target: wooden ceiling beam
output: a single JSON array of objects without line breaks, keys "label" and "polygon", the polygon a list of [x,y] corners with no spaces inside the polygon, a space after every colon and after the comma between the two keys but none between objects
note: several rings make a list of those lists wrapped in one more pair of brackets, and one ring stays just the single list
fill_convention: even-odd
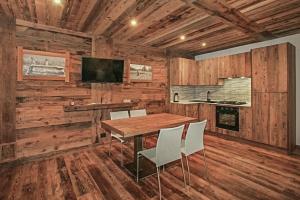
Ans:
[{"label": "wooden ceiling beam", "polygon": [[96,28],[93,33],[93,35],[97,36],[101,35],[109,28],[111,24],[121,16],[124,12],[131,7],[136,4],[136,0],[114,0],[104,8],[104,11],[95,26],[96,26]]},{"label": "wooden ceiling beam", "polygon": [[151,12],[146,16],[145,15],[143,19],[142,15],[144,15],[144,13],[142,13],[138,16],[136,16],[136,18],[139,24],[137,27],[126,29],[126,31],[125,33],[121,33],[118,38],[119,40],[126,41],[136,34],[140,32],[148,27],[154,23],[165,17],[174,11],[185,5],[181,0],[173,0],[171,1],[165,1],[167,2],[161,5],[158,9],[154,10]]},{"label": "wooden ceiling beam", "polygon": [[126,27],[130,22],[130,17],[134,17],[139,15],[144,11],[147,9],[157,1],[155,0],[146,0],[148,1],[141,0],[136,0],[136,4],[133,5],[129,8],[112,23],[109,28],[107,28],[105,32],[104,31],[103,36],[107,37],[111,37],[119,31],[124,29],[122,28]]},{"label": "wooden ceiling beam", "polygon": [[209,17],[210,16],[206,14],[202,16],[197,15],[193,16],[195,17],[189,18],[175,25],[171,25],[163,29],[164,30],[157,31],[150,35],[152,36],[147,38],[141,43],[144,45],[150,45],[154,44],[158,41],[160,41],[164,38],[168,38],[168,36],[173,34],[173,33],[187,28],[188,27],[192,26],[192,25],[197,23],[200,21]]},{"label": "wooden ceiling beam", "polygon": [[184,2],[188,5],[195,8],[208,13],[208,14],[217,18],[227,24],[231,26],[233,26],[237,29],[254,38],[258,41],[261,41],[269,39],[275,38],[271,33],[267,31],[256,23],[252,22],[248,19],[240,12],[235,9],[231,8],[225,1],[221,0],[213,0],[215,1],[207,0],[203,0],[199,1],[195,0],[181,0]]},{"label": "wooden ceiling beam", "polygon": [[209,27],[206,27],[203,29],[190,34],[186,34],[186,39],[184,40],[179,39],[181,38],[176,38],[167,42],[157,46],[157,47],[162,48],[168,48],[173,46],[191,42],[191,40],[196,40],[194,39],[203,40],[201,41],[205,42],[205,36],[210,35],[211,35],[218,32],[219,31],[230,29],[233,29],[230,27],[227,26],[229,25],[221,24],[216,24]]},{"label": "wooden ceiling beam", "polygon": [[71,12],[71,10],[73,6],[74,1],[72,0],[69,0],[65,1],[64,7],[62,13],[60,21],[60,27],[65,27],[66,24],[70,16]]},{"label": "wooden ceiling beam", "polygon": [[21,26],[28,27],[36,29],[48,31],[61,33],[69,35],[82,37],[85,38],[92,38],[92,35],[87,33],[82,32],[74,31],[67,29],[60,28],[53,26],[46,25],[30,22],[18,19],[16,19],[16,25]]}]

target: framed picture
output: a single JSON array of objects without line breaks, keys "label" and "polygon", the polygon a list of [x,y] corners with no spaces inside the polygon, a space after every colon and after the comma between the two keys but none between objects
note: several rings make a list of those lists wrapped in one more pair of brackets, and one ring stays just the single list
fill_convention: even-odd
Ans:
[{"label": "framed picture", "polygon": [[147,65],[135,64],[130,64],[130,81],[133,82],[151,82],[152,80],[152,66]]},{"label": "framed picture", "polygon": [[18,81],[31,79],[34,80],[63,80],[68,83],[69,81],[70,54],[68,52],[64,53],[57,53],[41,51],[28,50],[21,48],[23,47],[18,47]]}]

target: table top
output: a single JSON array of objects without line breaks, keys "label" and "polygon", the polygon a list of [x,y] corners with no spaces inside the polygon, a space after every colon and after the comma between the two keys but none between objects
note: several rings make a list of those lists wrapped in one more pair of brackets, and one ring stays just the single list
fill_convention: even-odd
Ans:
[{"label": "table top", "polygon": [[199,120],[198,119],[184,116],[166,113],[162,113],[158,114],[153,114],[145,116],[137,117],[133,117],[124,119],[112,120],[106,120],[101,122],[102,128],[103,128],[108,131],[113,131],[120,134],[124,137],[131,137],[145,134],[153,132],[158,131],[163,128],[168,128],[177,126],[191,122],[195,122]]}]

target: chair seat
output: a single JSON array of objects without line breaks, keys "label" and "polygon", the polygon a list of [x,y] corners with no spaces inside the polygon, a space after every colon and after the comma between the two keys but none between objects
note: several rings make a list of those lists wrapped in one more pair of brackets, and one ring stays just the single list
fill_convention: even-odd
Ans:
[{"label": "chair seat", "polygon": [[153,148],[144,150],[138,152],[138,155],[141,155],[145,157],[151,161],[156,164],[156,148]]},{"label": "chair seat", "polygon": [[125,141],[124,137],[121,135],[117,133],[113,132],[111,133],[111,137],[112,137],[118,140],[122,143],[126,142]]}]

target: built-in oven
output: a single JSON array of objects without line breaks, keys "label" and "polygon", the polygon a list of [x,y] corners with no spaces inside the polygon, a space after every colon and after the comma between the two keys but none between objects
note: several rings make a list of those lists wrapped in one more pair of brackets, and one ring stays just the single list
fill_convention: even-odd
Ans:
[{"label": "built-in oven", "polygon": [[239,109],[238,107],[222,106],[216,106],[216,127],[220,128],[227,129],[235,131],[239,131]]}]

